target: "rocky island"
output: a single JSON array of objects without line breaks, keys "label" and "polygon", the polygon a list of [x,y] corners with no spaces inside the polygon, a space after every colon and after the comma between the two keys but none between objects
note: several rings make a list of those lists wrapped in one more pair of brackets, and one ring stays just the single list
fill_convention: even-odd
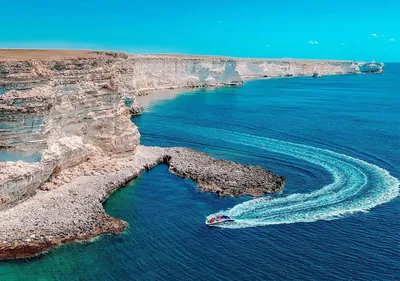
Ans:
[{"label": "rocky island", "polygon": [[171,172],[179,176],[191,179],[198,183],[200,190],[214,192],[221,196],[260,195],[277,192],[284,186],[284,178],[257,166],[248,166],[214,158],[190,149],[140,146],[140,134],[137,127],[130,120],[131,114],[140,114],[141,108],[135,101],[135,96],[142,95],[154,90],[205,87],[238,86],[247,78],[304,76],[341,74],[378,73],[382,71],[383,64],[356,63],[351,61],[313,60],[240,59],[224,57],[207,57],[176,55],[129,55],[125,53],[86,51],[0,50],[0,149],[12,152],[26,152],[40,155],[40,162],[0,162],[0,258],[5,259],[30,257],[64,243],[88,240],[101,234],[121,232],[127,226],[125,222],[111,217],[105,213],[101,203],[115,190],[144,171],[162,163],[167,164]]}]

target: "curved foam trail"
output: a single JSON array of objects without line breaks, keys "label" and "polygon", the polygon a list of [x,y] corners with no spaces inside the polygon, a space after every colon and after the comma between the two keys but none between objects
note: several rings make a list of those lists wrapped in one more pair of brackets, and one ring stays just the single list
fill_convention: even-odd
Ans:
[{"label": "curved foam trail", "polygon": [[316,191],[306,194],[294,194],[284,197],[270,200],[266,197],[251,200],[237,205],[230,209],[218,212],[230,215],[235,219],[235,223],[224,225],[220,227],[233,228],[239,228],[301,222],[313,222],[319,220],[330,220],[348,214],[367,211],[379,205],[390,201],[398,196],[400,183],[398,179],[390,175],[388,171],[362,160],[328,150],[299,144],[246,134],[218,129],[202,128],[190,130],[191,133],[206,132],[208,137],[247,146],[296,157],[321,167],[330,173],[333,178],[333,182]]}]

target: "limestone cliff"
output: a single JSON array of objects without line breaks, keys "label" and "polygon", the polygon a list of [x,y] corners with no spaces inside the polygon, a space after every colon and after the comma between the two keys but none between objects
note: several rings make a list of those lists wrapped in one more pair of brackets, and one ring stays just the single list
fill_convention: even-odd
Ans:
[{"label": "limestone cliff", "polygon": [[243,78],[266,77],[310,76],[314,73],[318,73],[321,75],[348,74],[359,73],[360,69],[356,63],[349,61],[338,61],[294,60],[263,60],[253,59],[243,60],[237,60],[237,69],[239,73]]},{"label": "limestone cliff", "polygon": [[[95,116],[96,121],[94,126],[98,126],[100,116],[107,116],[106,110],[112,110],[124,96],[132,97],[154,89],[213,86],[243,83],[235,68],[235,61],[228,59],[210,58],[206,59],[174,56],[130,56],[120,53],[97,53],[88,57],[64,58],[35,58],[22,61],[9,59],[1,61],[0,52],[0,85],[5,93],[0,96],[0,121],[3,125],[0,141],[0,147],[7,148],[12,147],[19,150],[40,151],[47,147],[47,140],[50,133],[55,134],[52,139],[79,134],[83,126],[74,126],[78,123],[86,123],[85,128]],[[96,136],[97,141],[104,141],[104,136]],[[63,130],[57,133],[55,123]],[[110,139],[107,148],[111,153]],[[96,141],[92,136],[92,141]]]}]

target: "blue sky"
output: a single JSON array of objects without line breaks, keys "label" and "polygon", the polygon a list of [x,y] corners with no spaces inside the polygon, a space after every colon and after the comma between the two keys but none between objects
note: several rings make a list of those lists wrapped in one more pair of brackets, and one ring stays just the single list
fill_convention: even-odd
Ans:
[{"label": "blue sky", "polygon": [[134,53],[177,53],[223,55],[241,57],[302,58],[320,58],[388,61],[400,61],[400,0],[305,0],[277,0],[273,1],[217,0],[188,1],[178,0],[144,0],[138,1],[130,0],[39,0],[35,1],[19,0],[0,0],[1,13],[0,48],[22,48],[95,49],[118,50]]}]

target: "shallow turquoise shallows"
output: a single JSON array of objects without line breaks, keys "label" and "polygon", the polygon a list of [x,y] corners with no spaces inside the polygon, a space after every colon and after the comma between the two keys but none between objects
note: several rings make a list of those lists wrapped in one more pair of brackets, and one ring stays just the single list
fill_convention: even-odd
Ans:
[{"label": "shallow turquoise shallows", "polygon": [[[166,166],[160,166],[141,176],[113,194],[105,203],[105,209],[111,215],[129,222],[129,228],[121,235],[104,236],[91,243],[67,245],[40,257],[27,260],[0,262],[0,280],[277,280],[400,280],[400,201],[398,197],[400,170],[400,64],[388,64],[383,75],[326,76],[320,79],[299,78],[264,80],[247,82],[243,87],[206,90],[180,95],[172,100],[156,102],[147,109],[143,115],[134,119],[142,134],[142,143],[146,145],[177,146],[188,146],[211,154],[215,157],[233,160],[241,163],[260,165],[286,177],[287,183],[281,194],[260,199],[244,198],[219,198],[215,195],[199,192],[193,182],[169,174]],[[204,223],[206,217],[220,211],[227,213],[237,220],[228,228],[209,228]]]}]

